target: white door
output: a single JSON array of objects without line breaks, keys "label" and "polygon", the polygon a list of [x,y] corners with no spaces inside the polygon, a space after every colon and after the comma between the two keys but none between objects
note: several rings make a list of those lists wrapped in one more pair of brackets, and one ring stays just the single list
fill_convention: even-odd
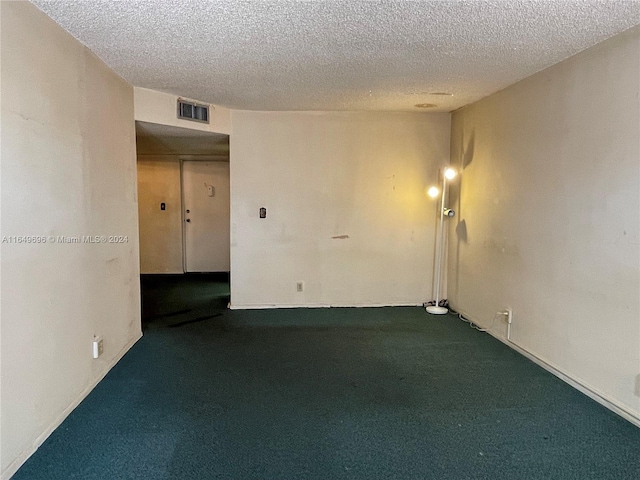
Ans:
[{"label": "white door", "polygon": [[230,268],[230,200],[229,177],[229,162],[184,161],[182,165],[183,192],[184,204],[183,202],[185,272],[228,272]]}]

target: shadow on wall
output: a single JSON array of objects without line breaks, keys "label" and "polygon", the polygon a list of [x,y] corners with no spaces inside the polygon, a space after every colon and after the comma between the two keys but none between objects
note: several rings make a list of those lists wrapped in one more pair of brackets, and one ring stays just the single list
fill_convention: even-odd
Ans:
[{"label": "shadow on wall", "polygon": [[468,141],[466,147],[463,151],[462,158],[462,171],[472,162],[474,157],[475,137],[475,133],[476,132],[472,131]]},{"label": "shadow on wall", "polygon": [[[464,178],[463,171],[470,165],[474,158],[475,142],[475,131],[472,131],[465,146],[464,141],[465,136],[463,131],[461,136],[461,145],[458,152],[461,152],[460,157],[459,178],[456,187],[451,189],[450,193],[454,195],[450,200],[450,205],[455,203],[457,214],[458,222],[455,229],[456,239],[456,249],[455,258],[450,260],[455,261],[455,284],[453,293],[457,295],[459,288],[459,280],[460,276],[459,272],[460,262],[459,260],[461,243],[468,243],[468,234],[466,221],[463,217],[463,212],[461,202],[461,194],[463,187]],[[455,159],[452,158],[451,164],[455,166]]]}]

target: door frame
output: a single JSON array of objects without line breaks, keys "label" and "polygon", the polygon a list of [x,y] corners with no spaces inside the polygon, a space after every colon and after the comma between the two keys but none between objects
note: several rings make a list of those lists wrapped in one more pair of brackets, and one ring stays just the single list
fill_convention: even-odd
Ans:
[{"label": "door frame", "polygon": [[185,209],[184,180],[183,168],[185,159],[181,157],[179,158],[180,166],[180,191],[181,215],[181,219],[182,255],[182,267],[183,273],[187,273],[186,246],[186,232]]}]

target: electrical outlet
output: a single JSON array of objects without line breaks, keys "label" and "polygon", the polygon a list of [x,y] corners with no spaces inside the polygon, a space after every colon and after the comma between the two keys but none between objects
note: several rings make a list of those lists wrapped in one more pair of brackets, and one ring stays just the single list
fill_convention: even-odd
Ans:
[{"label": "electrical outlet", "polygon": [[513,319],[513,313],[511,308],[507,308],[506,310],[505,308],[504,314],[506,321],[509,324],[511,324]]},{"label": "electrical outlet", "polygon": [[96,359],[103,354],[103,341],[102,337],[94,337],[92,345],[93,349],[93,358]]},{"label": "electrical outlet", "polygon": [[304,282],[297,282],[296,287],[296,291],[299,292],[303,292],[304,290]]}]

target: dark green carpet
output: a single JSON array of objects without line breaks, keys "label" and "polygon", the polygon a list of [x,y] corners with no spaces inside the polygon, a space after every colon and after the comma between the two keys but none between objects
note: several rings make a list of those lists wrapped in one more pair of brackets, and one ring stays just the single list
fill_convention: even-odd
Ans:
[{"label": "dark green carpet", "polygon": [[640,430],[613,414],[489,336],[473,330],[453,316],[432,317],[419,308],[319,309],[252,311],[227,311],[228,287],[210,276],[143,277],[144,338],[138,343],[20,470],[14,479],[458,479],[640,479]]}]

